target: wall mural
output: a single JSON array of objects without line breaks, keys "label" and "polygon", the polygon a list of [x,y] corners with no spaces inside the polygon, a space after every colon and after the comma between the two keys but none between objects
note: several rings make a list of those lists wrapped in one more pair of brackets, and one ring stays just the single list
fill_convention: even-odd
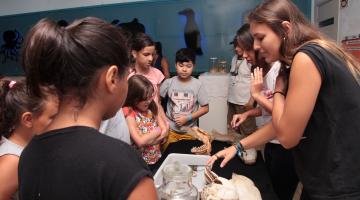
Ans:
[{"label": "wall mural", "polygon": [[15,29],[16,30],[7,30],[3,32],[2,36],[3,40],[1,46],[0,53],[1,63],[3,63],[3,64],[7,62],[7,60],[18,61],[19,53],[23,39],[22,35]]},{"label": "wall mural", "polygon": [[[140,2],[122,3],[66,9],[54,10],[5,16],[0,16],[0,50],[0,73],[9,76],[23,75],[23,69],[20,61],[21,53],[20,51],[23,38],[31,27],[39,20],[46,17],[54,20],[61,26],[66,26],[74,20],[80,18],[90,16],[98,17],[115,25],[127,29],[133,33],[138,31],[143,32],[151,36],[154,41],[161,41],[162,44],[163,56],[166,57],[169,63],[170,72],[175,72],[175,54],[178,49],[186,47],[194,49],[197,53],[196,64],[194,71],[195,75],[209,70],[209,58],[214,57],[230,62],[233,55],[233,48],[228,43],[233,40],[235,32],[244,23],[244,18],[261,0],[246,1],[232,0],[183,0],[179,1],[171,0],[149,0]],[[293,0],[308,16],[311,11],[311,0]]]}]

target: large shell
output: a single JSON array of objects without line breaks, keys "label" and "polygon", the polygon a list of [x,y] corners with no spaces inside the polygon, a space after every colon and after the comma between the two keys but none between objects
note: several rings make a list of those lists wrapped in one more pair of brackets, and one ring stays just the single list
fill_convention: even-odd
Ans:
[{"label": "large shell", "polygon": [[254,185],[253,181],[246,177],[241,175],[233,174],[232,177],[231,181],[236,189],[237,192],[239,196],[239,199],[254,200],[262,200],[260,192],[256,186]]},{"label": "large shell", "polygon": [[206,183],[210,183],[204,187],[201,193],[201,199],[204,200],[244,200],[261,200],[261,195],[259,191],[255,185],[254,185],[253,181],[246,177],[241,175],[233,174],[231,180],[220,177],[209,169],[206,167],[205,174]]},{"label": "large shell", "polygon": [[201,193],[201,199],[204,200],[238,200],[238,195],[235,188],[230,184],[231,185],[226,186],[219,184],[213,183],[204,187],[202,192]]}]

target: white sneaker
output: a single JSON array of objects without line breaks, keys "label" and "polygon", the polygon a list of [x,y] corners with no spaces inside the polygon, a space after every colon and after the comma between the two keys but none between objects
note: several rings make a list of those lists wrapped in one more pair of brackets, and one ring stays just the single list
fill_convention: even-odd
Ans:
[{"label": "white sneaker", "polygon": [[242,161],[246,164],[251,165],[255,163],[257,158],[257,152],[255,148],[252,148],[244,151],[242,156],[240,157]]}]

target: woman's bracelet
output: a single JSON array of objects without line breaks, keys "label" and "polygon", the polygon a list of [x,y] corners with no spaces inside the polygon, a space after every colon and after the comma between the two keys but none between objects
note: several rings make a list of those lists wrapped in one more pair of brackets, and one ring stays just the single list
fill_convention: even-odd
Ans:
[{"label": "woman's bracelet", "polygon": [[281,91],[275,91],[274,93],[273,91],[273,96],[277,93],[282,95],[285,96],[285,93]]},{"label": "woman's bracelet", "polygon": [[242,157],[244,151],[245,151],[241,143],[239,142],[236,143],[232,145],[236,148],[236,151],[237,149],[236,154],[241,157]]}]

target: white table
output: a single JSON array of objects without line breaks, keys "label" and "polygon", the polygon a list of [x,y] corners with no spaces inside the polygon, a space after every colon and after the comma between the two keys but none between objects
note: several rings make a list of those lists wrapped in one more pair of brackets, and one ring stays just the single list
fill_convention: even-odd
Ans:
[{"label": "white table", "polygon": [[221,133],[227,134],[227,117],[228,107],[227,103],[228,93],[228,87],[230,79],[229,74],[221,73],[210,73],[206,72],[199,76],[199,80],[204,84],[209,96],[209,112],[203,116],[199,120],[199,127],[209,132],[214,129]]}]

